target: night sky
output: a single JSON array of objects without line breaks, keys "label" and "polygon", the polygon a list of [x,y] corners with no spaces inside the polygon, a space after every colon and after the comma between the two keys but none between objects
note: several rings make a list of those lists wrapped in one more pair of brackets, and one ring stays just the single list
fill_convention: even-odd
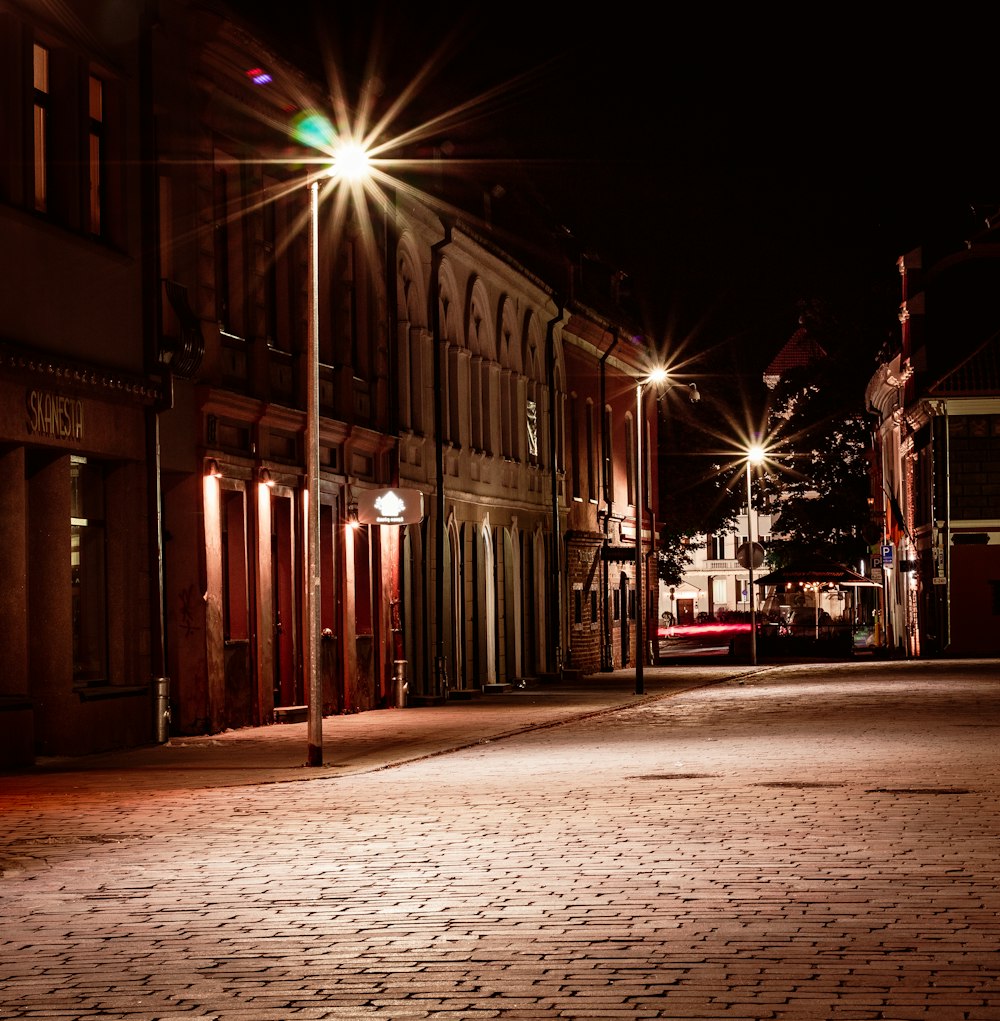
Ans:
[{"label": "night sky", "polygon": [[[978,35],[988,29],[937,13],[934,23],[876,24],[869,10],[863,21],[843,6],[828,15],[814,8],[807,22],[754,10],[738,17],[714,7],[703,14],[623,4],[588,13],[580,6],[539,3],[501,5],[450,4],[365,6],[319,3],[319,13],[293,9],[314,27],[309,38],[328,37],[345,65],[374,53],[385,96],[398,94],[428,59],[435,67],[403,118],[436,113],[494,88],[494,97],[440,135],[454,140],[456,154],[514,159],[560,222],[630,274],[650,300],[649,328],[666,346],[735,344],[764,365],[795,329],[798,299],[820,299],[877,338],[898,298],[895,259],[942,228],[967,234],[1000,204],[993,109],[996,90],[985,55],[977,55]],[[287,31],[294,23],[286,8],[280,21]]]}]

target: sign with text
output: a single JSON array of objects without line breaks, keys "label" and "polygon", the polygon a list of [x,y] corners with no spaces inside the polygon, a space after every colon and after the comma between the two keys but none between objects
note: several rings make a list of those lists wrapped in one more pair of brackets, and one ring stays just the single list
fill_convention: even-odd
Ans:
[{"label": "sign with text", "polygon": [[362,491],[357,495],[358,523],[369,525],[401,525],[418,523],[424,518],[423,495],[419,490],[403,488]]}]

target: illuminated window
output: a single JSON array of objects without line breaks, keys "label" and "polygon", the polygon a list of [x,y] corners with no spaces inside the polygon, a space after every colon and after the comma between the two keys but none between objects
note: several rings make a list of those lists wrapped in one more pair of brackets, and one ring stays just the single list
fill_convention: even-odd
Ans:
[{"label": "illuminated window", "polygon": [[70,458],[71,482],[71,561],[73,675],[75,681],[90,682],[107,679],[107,630],[106,551],[104,475],[101,465],[76,456]]},{"label": "illuminated window", "polygon": [[103,122],[104,90],[102,81],[91,74],[89,81],[89,115],[90,119],[89,142],[89,228],[92,234],[101,234],[102,191],[103,185],[102,169],[103,155]]},{"label": "illuminated window", "polygon": [[48,150],[49,72],[49,49],[35,43],[33,55],[33,86],[34,94],[33,117],[33,129],[34,205],[36,210],[46,212],[48,204]]},{"label": "illuminated window", "polygon": [[594,416],[595,412],[593,403],[588,400],[586,406],[586,447],[588,482],[588,499],[596,504],[598,496],[597,461],[597,457]]}]

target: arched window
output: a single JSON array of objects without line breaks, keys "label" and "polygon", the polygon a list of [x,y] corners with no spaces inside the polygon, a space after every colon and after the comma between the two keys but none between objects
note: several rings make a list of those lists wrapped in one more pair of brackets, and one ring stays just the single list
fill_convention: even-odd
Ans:
[{"label": "arched window", "polygon": [[594,414],[594,406],[592,400],[588,399],[586,403],[586,449],[587,471],[587,487],[588,501],[596,503],[598,496],[597,469],[597,457]]},{"label": "arched window", "polygon": [[635,423],[631,413],[627,413],[625,419],[625,456],[627,504],[631,506],[635,504],[635,434]]},{"label": "arched window", "polygon": [[572,498],[576,500],[582,500],[581,472],[580,439],[578,424],[578,399],[576,394],[571,394],[569,399],[571,472]]},{"label": "arched window", "polygon": [[614,463],[612,439],[612,412],[610,406],[605,406],[603,417],[602,440],[604,467],[604,498],[609,507],[613,504],[615,488],[614,483]]}]

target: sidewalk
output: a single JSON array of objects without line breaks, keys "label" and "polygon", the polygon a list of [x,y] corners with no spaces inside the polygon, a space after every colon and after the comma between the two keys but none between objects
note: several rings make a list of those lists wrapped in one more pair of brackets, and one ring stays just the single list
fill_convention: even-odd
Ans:
[{"label": "sidewalk", "polygon": [[634,671],[624,670],[587,676],[577,680],[532,683],[529,687],[447,701],[444,705],[378,710],[323,718],[323,765],[307,767],[308,723],[299,722],[236,730],[210,736],[172,737],[166,744],[75,758],[41,758],[34,767],[0,773],[0,785],[8,792],[127,792],[185,790],[309,780],[386,769],[399,764],[627,707],[767,668],[721,662],[644,669],[644,695],[634,694]]}]

